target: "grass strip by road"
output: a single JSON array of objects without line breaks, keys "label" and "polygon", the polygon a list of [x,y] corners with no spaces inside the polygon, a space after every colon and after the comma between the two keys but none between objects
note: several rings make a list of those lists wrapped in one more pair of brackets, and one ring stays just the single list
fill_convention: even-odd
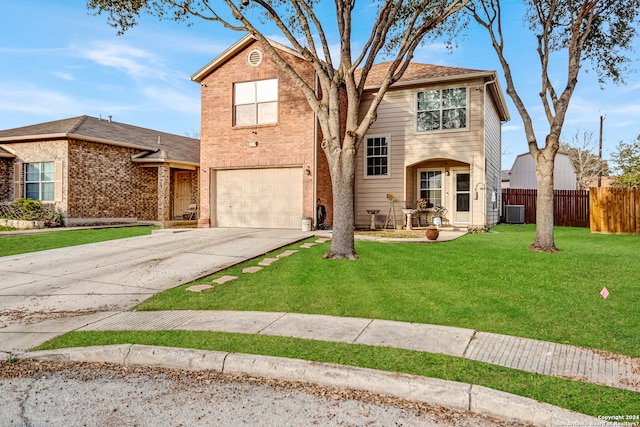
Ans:
[{"label": "grass strip by road", "polygon": [[[640,313],[635,302],[640,301],[640,263],[635,261],[640,250],[640,237],[631,236],[591,234],[588,229],[556,227],[556,242],[562,253],[539,253],[528,250],[535,237],[535,226],[498,226],[493,233],[466,235],[454,241],[435,244],[356,242],[356,249],[361,257],[356,261],[322,259],[329,243],[318,245],[310,249],[300,249],[300,243],[265,256],[272,257],[288,249],[299,250],[296,254],[282,259],[255,274],[242,274],[242,268],[257,266],[262,257],[233,267],[197,281],[160,293],[138,306],[137,310],[228,310],[286,312],[380,319],[454,326],[598,349],[640,358]],[[194,284],[207,283],[223,275],[232,275],[240,278],[202,293],[185,292],[185,288]],[[608,287],[609,295],[606,300],[599,294],[603,287]]]},{"label": "grass strip by road", "polygon": [[193,331],[114,331],[92,332],[69,332],[40,346],[35,350],[41,350],[70,347],[134,343],[139,344],[212,350],[274,356],[330,363],[424,376],[479,385],[530,398],[593,416],[616,414],[637,414],[639,393],[559,378],[535,374],[456,357],[393,348],[318,341],[293,338],[229,333]]},{"label": "grass strip by road", "polygon": [[64,230],[41,233],[10,235],[4,235],[0,236],[0,256],[6,256],[40,251],[105,241],[145,235],[149,235],[155,227],[151,226],[129,226],[125,227],[111,228],[76,230]]}]

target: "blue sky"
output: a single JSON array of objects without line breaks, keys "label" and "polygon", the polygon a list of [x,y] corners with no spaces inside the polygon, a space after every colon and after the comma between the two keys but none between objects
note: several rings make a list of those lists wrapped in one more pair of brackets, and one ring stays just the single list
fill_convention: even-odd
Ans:
[{"label": "blue sky", "polygon": [[[170,22],[161,22],[153,17],[144,17],[137,27],[120,37],[106,22],[106,16],[91,16],[86,9],[84,0],[36,0],[20,1],[0,0],[0,130],[82,115],[112,117],[116,121],[182,135],[199,132],[200,122],[199,86],[188,78],[243,35],[227,30],[214,23],[198,21],[192,26]],[[640,133],[640,76],[637,72],[628,76],[626,86],[607,84],[602,91],[593,72],[582,72],[562,136],[567,140],[579,129],[593,131],[597,143],[600,115],[604,115],[604,150],[606,159],[619,140],[630,141]],[[521,10],[505,21],[505,34],[511,34],[506,51],[511,62],[516,82],[533,118],[539,138],[543,138],[547,129],[538,95],[540,88],[539,64],[535,50],[536,40],[524,27]],[[505,90],[499,65],[483,31],[473,29],[451,54],[440,41],[430,42],[416,52],[414,61],[486,70],[497,70]],[[512,120],[503,126],[503,169],[510,168],[516,155],[527,151],[522,123],[513,104],[507,97]],[[356,42],[368,35],[370,20],[361,19],[354,24],[354,38]],[[564,82],[567,62],[561,60],[559,68],[552,70],[551,77],[554,82]],[[633,57],[638,72],[640,55],[636,50]],[[364,8],[358,16],[365,16],[368,2],[360,0]],[[271,39],[282,40],[276,33],[266,30]],[[322,18],[332,18],[329,11]]]}]

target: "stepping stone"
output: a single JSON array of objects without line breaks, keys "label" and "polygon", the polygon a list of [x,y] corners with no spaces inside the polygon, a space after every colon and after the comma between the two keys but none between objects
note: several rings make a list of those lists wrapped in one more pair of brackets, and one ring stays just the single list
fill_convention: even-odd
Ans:
[{"label": "stepping stone", "polygon": [[278,258],[288,257],[289,256],[294,254],[298,252],[297,250],[288,250],[276,256]]},{"label": "stepping stone", "polygon": [[200,284],[202,285],[194,285],[187,288],[186,290],[192,292],[200,292],[214,288],[213,287],[213,286],[205,284]]},{"label": "stepping stone", "polygon": [[248,267],[243,269],[242,272],[245,273],[255,273],[263,269],[261,268],[263,267],[251,266],[253,267]]},{"label": "stepping stone", "polygon": [[315,243],[306,243],[299,246],[302,248],[309,249],[307,248],[311,248],[316,245],[315,244]]},{"label": "stepping stone", "polygon": [[228,276],[226,275],[214,280],[213,279],[213,283],[222,284],[234,280],[238,278],[237,276]]},{"label": "stepping stone", "polygon": [[272,264],[278,260],[277,258],[265,258],[261,262],[257,263],[262,266],[268,266]]},{"label": "stepping stone", "polygon": [[330,241],[332,239],[328,238],[320,238],[316,240],[316,243],[325,243]]}]

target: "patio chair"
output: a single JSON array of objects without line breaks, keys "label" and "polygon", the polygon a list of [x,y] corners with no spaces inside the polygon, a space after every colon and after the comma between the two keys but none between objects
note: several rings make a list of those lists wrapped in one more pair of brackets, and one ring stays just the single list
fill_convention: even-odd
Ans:
[{"label": "patio chair", "polygon": [[191,220],[195,219],[196,214],[197,210],[197,205],[195,204],[190,204],[187,209],[183,212],[183,219],[186,220]]}]

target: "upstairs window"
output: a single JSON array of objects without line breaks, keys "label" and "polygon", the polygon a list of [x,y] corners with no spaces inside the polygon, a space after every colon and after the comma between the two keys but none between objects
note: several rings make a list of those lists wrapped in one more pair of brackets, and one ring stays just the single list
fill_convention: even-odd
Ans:
[{"label": "upstairs window", "polygon": [[467,88],[450,88],[452,89],[433,90],[418,92],[417,97],[417,131],[433,131],[463,129],[467,128]]},{"label": "upstairs window", "polygon": [[234,108],[235,126],[246,126],[262,124],[270,124],[277,123],[278,115],[278,79],[270,79],[266,80],[238,83],[234,84]]},{"label": "upstairs window", "polygon": [[41,162],[37,163],[31,163],[25,164],[24,170],[25,198],[44,201],[54,201],[55,183],[55,167],[54,162]]},{"label": "upstairs window", "polygon": [[366,139],[366,176],[371,177],[381,177],[388,176],[389,156],[389,141],[387,137],[371,137]]}]

